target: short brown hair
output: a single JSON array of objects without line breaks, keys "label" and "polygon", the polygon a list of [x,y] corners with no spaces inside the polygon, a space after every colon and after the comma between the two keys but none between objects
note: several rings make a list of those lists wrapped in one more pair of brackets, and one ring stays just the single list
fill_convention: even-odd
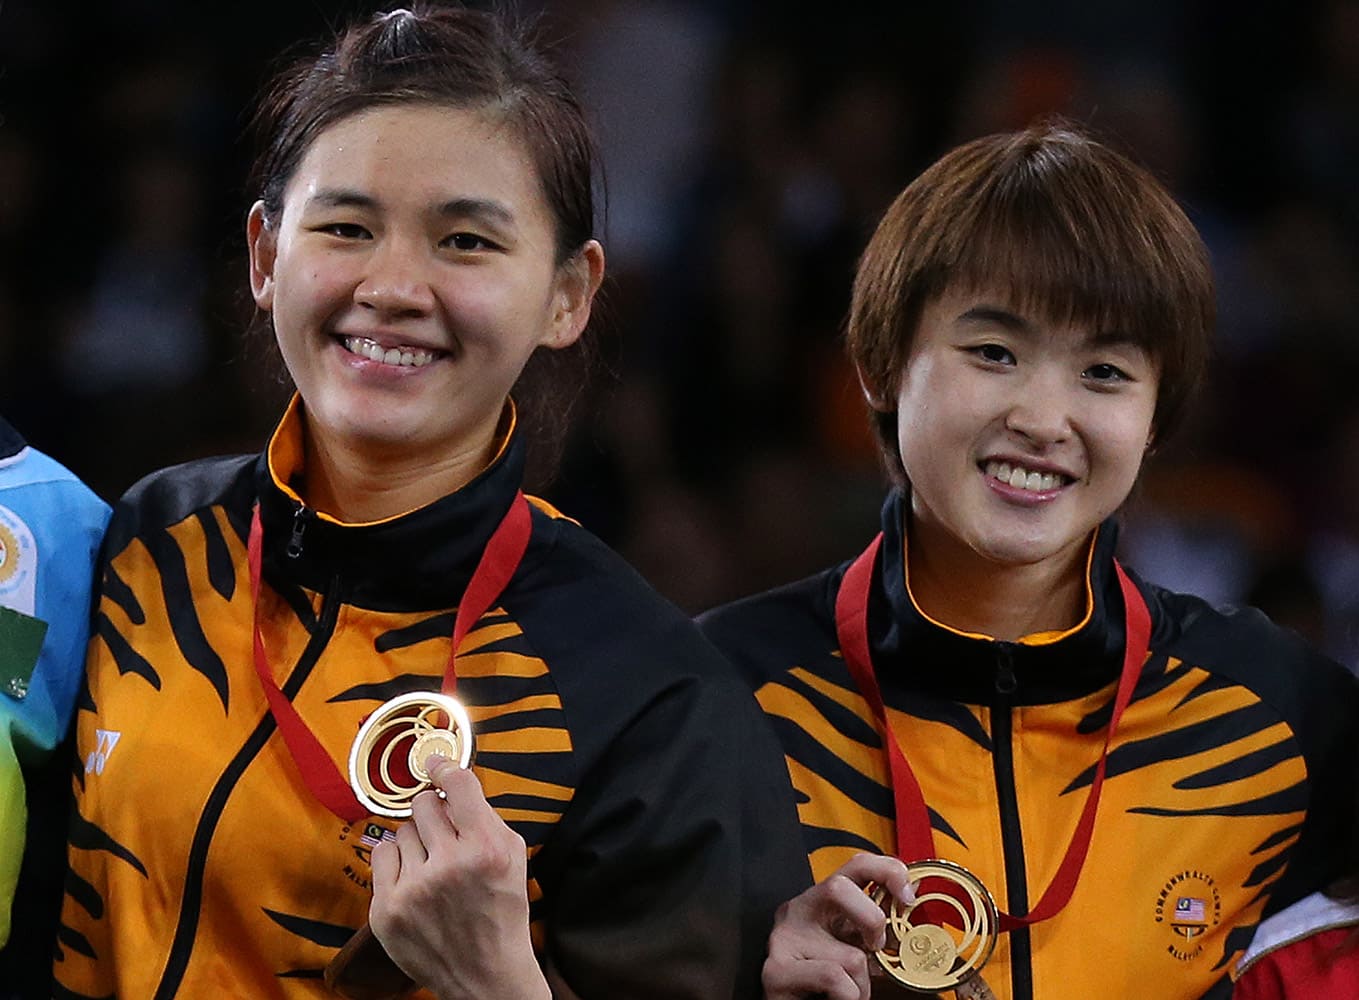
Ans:
[{"label": "short brown hair", "polygon": [[[848,349],[867,390],[880,400],[893,399],[925,305],[951,290],[1010,290],[1014,305],[1053,321],[1118,331],[1146,350],[1157,364],[1159,383],[1153,426],[1159,444],[1176,429],[1206,365],[1216,312],[1211,268],[1203,240],[1174,199],[1150,173],[1069,123],[1049,120],[1018,132],[982,137],[951,150],[906,187],[889,207],[859,261],[847,329]],[[897,443],[896,414],[874,410],[871,421],[889,473],[897,482],[906,480]]]}]

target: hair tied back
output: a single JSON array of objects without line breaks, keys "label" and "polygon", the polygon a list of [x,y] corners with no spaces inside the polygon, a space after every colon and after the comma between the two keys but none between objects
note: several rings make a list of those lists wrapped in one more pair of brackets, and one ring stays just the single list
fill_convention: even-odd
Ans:
[{"label": "hair tied back", "polygon": [[378,50],[387,59],[398,60],[405,55],[415,40],[420,26],[420,18],[411,8],[401,7],[378,15],[373,22],[379,26]]}]

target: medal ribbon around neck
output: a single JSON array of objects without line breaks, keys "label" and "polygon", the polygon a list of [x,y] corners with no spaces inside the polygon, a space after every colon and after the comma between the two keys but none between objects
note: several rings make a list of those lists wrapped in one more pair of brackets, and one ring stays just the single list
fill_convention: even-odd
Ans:
[{"label": "medal ribbon around neck", "polygon": [[[880,533],[847,570],[838,592],[836,602],[836,628],[842,654],[860,690],[880,723],[888,757],[896,814],[897,857],[907,862],[937,858],[930,819],[921,788],[888,720],[879,685],[872,667],[867,625],[867,612],[874,565],[884,537]],[[1122,715],[1129,704],[1149,648],[1151,621],[1145,602],[1118,562],[1114,564],[1125,607],[1125,637],[1124,660],[1103,747],[1081,816],[1056,874],[1038,902],[1026,916],[999,915],[1002,933],[1049,919],[1062,910],[1073,893],[1090,846],[1110,749]]]},{"label": "medal ribbon around neck", "polygon": [[[262,572],[262,525],[258,501],[253,509],[248,544],[248,558],[253,609],[253,659],[272,714],[307,787],[326,808],[346,822],[353,823],[369,815],[314,732],[308,726],[275,681],[268,662],[259,621],[259,596]],[[518,490],[507,512],[491,536],[457,607],[448,661],[440,690],[449,696],[456,690],[456,659],[458,649],[471,627],[492,606],[509,582],[522,559],[531,534],[531,512],[523,492]]]}]

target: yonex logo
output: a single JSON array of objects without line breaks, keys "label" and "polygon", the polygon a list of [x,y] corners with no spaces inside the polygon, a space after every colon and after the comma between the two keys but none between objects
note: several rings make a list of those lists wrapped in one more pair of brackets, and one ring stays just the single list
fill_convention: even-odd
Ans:
[{"label": "yonex logo", "polygon": [[122,732],[96,729],[97,744],[96,749],[87,755],[85,762],[85,773],[102,774],[106,764],[121,736]]}]

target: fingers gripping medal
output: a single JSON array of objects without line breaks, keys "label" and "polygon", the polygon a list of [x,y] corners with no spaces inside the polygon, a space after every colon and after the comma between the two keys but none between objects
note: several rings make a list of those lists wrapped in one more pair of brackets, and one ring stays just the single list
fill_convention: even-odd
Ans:
[{"label": "fingers gripping medal", "polygon": [[475,751],[472,725],[466,709],[455,697],[437,692],[418,691],[399,695],[384,703],[363,723],[351,747],[348,767],[351,786],[360,803],[375,814],[398,818],[410,817],[415,795],[433,786],[425,765],[431,754],[440,754],[465,769],[471,765]]},{"label": "fingers gripping medal", "polygon": [[[382,704],[361,726],[349,754],[349,776],[353,792],[363,807],[375,814],[397,818],[410,818],[415,796],[434,787],[425,765],[432,754],[440,754],[463,768],[470,768],[474,755],[473,725],[465,708],[455,697],[437,692],[420,691],[399,695]],[[337,953],[324,971],[325,983],[336,993],[351,1000],[388,1000],[406,995],[415,985],[389,957],[367,923]]]},{"label": "fingers gripping medal", "polygon": [[[449,693],[456,687],[458,650],[477,621],[486,613],[509,585],[525,553],[533,530],[529,503],[520,490],[490,536],[457,607],[441,692],[414,692],[391,699],[364,721],[350,749],[347,784],[325,748],[272,678],[259,621],[263,558],[263,522],[258,502],[253,510],[248,538],[248,558],[255,619],[253,648],[256,669],[270,708],[298,769],[319,802],[349,825],[371,813],[394,818],[410,817],[415,796],[433,786],[425,764],[432,754],[442,755],[465,769],[471,766],[474,750],[471,720],[461,703]],[[354,1000],[382,1000],[403,995],[416,985],[389,957],[367,923],[348,940],[324,970],[324,981],[334,992]]]},{"label": "fingers gripping medal", "polygon": [[991,995],[977,975],[991,955],[999,934],[999,916],[995,902],[981,881],[963,867],[941,859],[909,863],[907,870],[916,888],[916,901],[904,906],[883,886],[869,886],[869,894],[887,915],[886,945],[874,955],[881,966],[891,977],[909,989],[929,993],[957,988],[959,996],[984,997]]}]

